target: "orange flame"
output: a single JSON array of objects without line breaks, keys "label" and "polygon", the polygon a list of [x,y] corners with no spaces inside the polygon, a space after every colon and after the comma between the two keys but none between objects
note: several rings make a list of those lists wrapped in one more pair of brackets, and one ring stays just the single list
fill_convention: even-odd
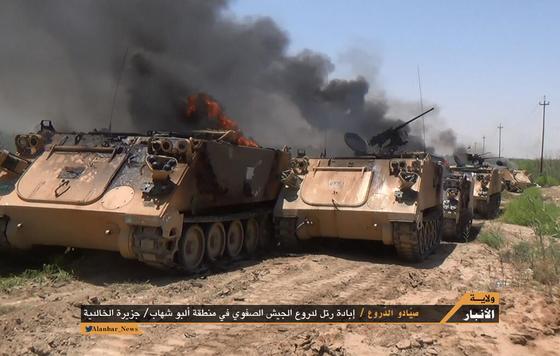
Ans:
[{"label": "orange flame", "polygon": [[218,129],[235,131],[237,133],[236,142],[239,146],[258,147],[260,146],[254,141],[244,136],[236,122],[225,114],[217,101],[208,95],[203,93],[188,96],[187,105],[187,110],[186,114],[187,118],[192,118],[198,116],[205,116],[206,119],[213,120],[217,123]]}]

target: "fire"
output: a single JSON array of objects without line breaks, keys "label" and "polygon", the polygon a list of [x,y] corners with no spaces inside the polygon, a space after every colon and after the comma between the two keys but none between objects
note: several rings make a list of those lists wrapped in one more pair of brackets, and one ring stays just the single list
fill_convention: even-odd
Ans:
[{"label": "fire", "polygon": [[244,136],[243,135],[237,123],[225,114],[219,103],[209,95],[202,93],[188,96],[187,103],[187,110],[186,114],[187,118],[198,118],[203,117],[209,120],[214,120],[218,129],[234,131],[237,135],[235,140],[238,145],[252,147],[259,147],[255,141]]}]

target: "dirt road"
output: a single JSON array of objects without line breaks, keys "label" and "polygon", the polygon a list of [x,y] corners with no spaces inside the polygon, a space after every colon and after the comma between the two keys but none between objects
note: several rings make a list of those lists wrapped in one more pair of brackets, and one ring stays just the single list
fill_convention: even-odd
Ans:
[{"label": "dirt road", "polygon": [[[314,254],[268,256],[264,259],[232,263],[201,275],[189,278],[158,271],[110,253],[84,252],[74,258],[73,267],[76,276],[71,281],[45,284],[25,283],[0,294],[0,354],[7,355],[26,353],[45,354],[74,354],[115,355],[124,353],[179,354],[183,353],[249,355],[278,354],[385,355],[389,354],[408,355],[519,355],[523,354],[556,355],[560,353],[560,296],[558,290],[549,291],[529,280],[507,263],[501,263],[498,253],[482,243],[475,241],[461,244],[444,243],[436,253],[420,265],[402,264],[394,258],[394,251],[353,243],[325,248]],[[465,292],[473,290],[499,290],[502,296],[500,324],[487,326],[469,325],[316,325],[312,326],[286,325],[143,325],[143,336],[82,336],[79,332],[79,305],[92,303],[137,304],[244,304],[338,304],[453,304]],[[481,229],[500,227],[505,234],[513,239],[532,238],[528,228],[491,222]],[[14,266],[4,261],[0,268],[1,276],[13,272]]]}]

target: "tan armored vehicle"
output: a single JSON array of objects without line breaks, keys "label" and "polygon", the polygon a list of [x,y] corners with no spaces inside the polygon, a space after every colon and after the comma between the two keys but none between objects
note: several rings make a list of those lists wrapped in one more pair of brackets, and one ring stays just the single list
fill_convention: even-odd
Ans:
[{"label": "tan armored vehicle", "polygon": [[443,239],[449,241],[458,241],[465,242],[470,239],[472,224],[474,213],[474,174],[467,172],[455,172],[445,177],[443,185],[443,212],[444,216],[443,231]]},{"label": "tan armored vehicle", "polygon": [[506,168],[500,168],[488,165],[484,162],[484,158],[476,154],[468,154],[467,159],[470,163],[466,164],[461,160],[456,158],[458,165],[449,167],[451,172],[464,173],[474,173],[474,212],[484,218],[492,219],[498,216],[501,200],[502,184],[501,171]]},{"label": "tan armored vehicle", "polygon": [[56,132],[49,122],[42,122],[40,132],[15,137],[18,155],[1,153],[0,166],[4,172],[0,176],[0,233],[0,240],[15,248],[25,249],[35,245],[49,245],[117,251],[125,257],[164,267],[179,267],[187,271],[195,271],[205,260],[211,262],[227,257],[236,258],[243,254],[255,254],[266,225],[272,230],[266,219],[271,219],[272,209],[281,186],[280,175],[288,166],[290,156],[284,151],[239,145],[240,136],[234,131],[196,131],[184,133],[157,133],[139,134],[96,132]]},{"label": "tan armored vehicle", "polygon": [[[436,249],[441,240],[442,217],[441,200],[442,167],[427,153],[398,153],[390,151],[406,142],[398,130],[415,119],[374,137],[367,143],[356,134],[346,133],[345,140],[357,156],[353,157],[311,159],[295,158],[292,162],[292,170],[283,176],[284,186],[274,212],[278,239],[282,245],[292,248],[302,240],[319,237],[345,239],[376,240],[395,247],[400,258],[410,261],[421,261]],[[368,154],[368,146],[383,146],[384,153]]]},{"label": "tan armored vehicle", "polygon": [[512,169],[504,169],[500,171],[503,184],[508,191],[520,193],[520,192],[534,184],[532,181],[531,176],[528,172],[524,170]]}]

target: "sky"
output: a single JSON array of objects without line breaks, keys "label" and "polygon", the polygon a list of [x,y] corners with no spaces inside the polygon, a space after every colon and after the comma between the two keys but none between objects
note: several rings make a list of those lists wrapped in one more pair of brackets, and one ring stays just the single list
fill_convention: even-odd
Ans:
[{"label": "sky", "polygon": [[420,100],[418,74],[419,69],[424,106],[437,105],[444,121],[436,124],[455,128],[459,142],[481,151],[484,135],[486,151],[498,152],[498,124],[502,124],[502,155],[510,157],[531,158],[539,156],[542,126],[542,108],[539,104],[545,94],[550,104],[546,109],[545,157],[560,157],[560,142],[557,138],[560,131],[560,76],[556,66],[560,61],[560,49],[557,45],[560,31],[557,15],[560,11],[560,1],[452,1],[286,0],[236,0],[231,3],[230,11],[241,20],[250,17],[269,16],[285,30],[291,41],[289,52],[294,54],[306,48],[327,54],[337,66],[331,77],[352,78],[360,74],[372,81],[372,94],[381,93],[394,102],[416,102]]}]

